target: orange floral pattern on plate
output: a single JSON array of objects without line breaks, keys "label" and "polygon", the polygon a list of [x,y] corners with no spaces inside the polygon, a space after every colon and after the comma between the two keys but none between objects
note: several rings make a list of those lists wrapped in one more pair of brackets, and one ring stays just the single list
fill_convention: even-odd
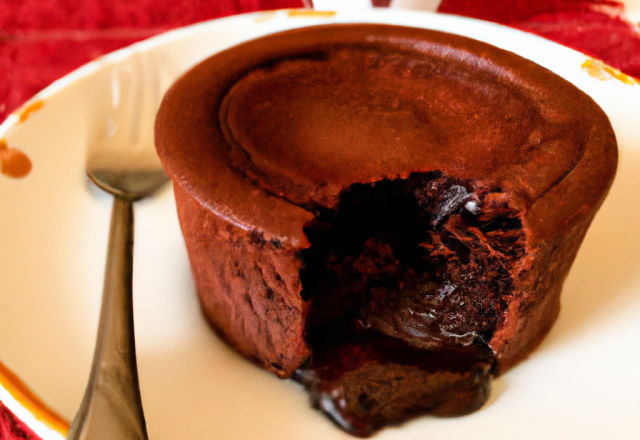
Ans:
[{"label": "orange floral pattern on plate", "polygon": [[40,100],[38,100],[28,105],[20,112],[19,116],[20,122],[23,122],[27,120],[31,114],[39,110],[43,107],[44,103],[44,101]]},{"label": "orange floral pattern on plate", "polygon": [[268,13],[264,13],[257,17],[254,21],[256,23],[261,23],[273,19],[277,16],[275,12],[266,12]]},{"label": "orange floral pattern on plate", "polygon": [[602,81],[612,79],[616,79],[628,85],[640,85],[640,80],[637,79],[623,73],[619,70],[614,68],[599,60],[592,58],[587,58],[585,62],[581,66],[583,70],[586,70],[589,75]]},{"label": "orange floral pattern on plate", "polygon": [[32,168],[31,160],[21,151],[15,148],[9,148],[5,140],[0,140],[0,172],[8,177],[17,178],[24,177],[29,174]]},{"label": "orange floral pattern on plate", "polygon": [[320,11],[309,9],[293,9],[288,12],[288,17],[309,17],[326,18],[330,18],[336,15],[336,11]]},{"label": "orange floral pattern on plate", "polygon": [[23,383],[21,379],[0,362],[0,384],[26,409],[38,420],[54,430],[66,436],[69,428],[69,423],[44,403]]}]

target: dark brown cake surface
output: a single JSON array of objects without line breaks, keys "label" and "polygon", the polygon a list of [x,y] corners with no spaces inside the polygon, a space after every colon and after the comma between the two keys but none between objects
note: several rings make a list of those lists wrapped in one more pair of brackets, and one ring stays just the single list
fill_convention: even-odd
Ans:
[{"label": "dark brown cake surface", "polygon": [[299,29],[254,40],[209,58],[186,74],[168,91],[158,115],[155,132],[158,152],[175,184],[178,211],[204,313],[217,332],[243,355],[282,377],[294,376],[309,389],[314,403],[345,429],[359,436],[419,414],[458,415],[478,409],[488,397],[491,378],[523,359],[539,344],[558,314],[560,289],[586,230],[612,183],[617,161],[616,140],[606,116],[592,100],[569,83],[531,62],[478,41],[434,31],[381,25],[332,25]]},{"label": "dark brown cake surface", "polygon": [[254,69],[239,79],[226,95],[221,108],[221,127],[226,139],[234,149],[232,156],[238,169],[253,176],[260,187],[302,206],[335,207],[340,192],[353,183],[407,175],[411,171],[440,170],[454,177],[473,177],[509,185],[511,191],[530,201],[557,183],[584,153],[589,133],[583,129],[581,115],[560,112],[566,104],[553,88],[543,86],[532,76],[525,85],[508,81],[505,67],[488,64],[482,69],[470,69],[469,60],[460,62],[450,57],[444,66],[440,59],[446,47],[432,47],[430,52],[412,51],[386,42],[315,52]]}]

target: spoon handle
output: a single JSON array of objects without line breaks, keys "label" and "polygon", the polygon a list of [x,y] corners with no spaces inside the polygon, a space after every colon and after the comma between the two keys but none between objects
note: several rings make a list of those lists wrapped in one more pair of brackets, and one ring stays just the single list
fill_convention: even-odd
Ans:
[{"label": "spoon handle", "polygon": [[113,206],[100,319],[97,340],[89,382],[79,410],[71,426],[67,440],[112,440],[147,439],[146,425],[143,413],[139,389],[133,329],[132,286],[133,240],[133,208],[131,200],[115,196]]}]

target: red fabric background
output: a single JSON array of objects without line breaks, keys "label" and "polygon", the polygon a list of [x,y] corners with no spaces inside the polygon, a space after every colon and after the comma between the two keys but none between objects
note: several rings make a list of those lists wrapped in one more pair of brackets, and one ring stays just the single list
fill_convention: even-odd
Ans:
[{"label": "red fabric background", "polygon": [[591,56],[602,60],[629,75],[640,78],[640,33],[637,27],[625,19],[623,4],[612,0],[442,0],[438,12],[457,14],[500,23],[534,33],[578,50]]},{"label": "red fabric background", "polygon": [[0,0],[0,121],[37,92],[55,80],[99,56],[167,30],[210,19],[246,12],[283,8],[301,7],[303,0],[70,0]]},{"label": "red fabric background", "polygon": [[[129,0],[1,0],[0,8],[0,121],[24,102],[51,82],[94,58],[132,43],[170,29],[209,19],[250,11],[303,6],[303,0],[140,0],[133,2]],[[624,18],[622,5],[612,0],[443,0],[438,11],[489,20],[532,32],[577,49],[602,60],[630,75],[640,77],[640,35],[637,29]],[[373,0],[374,4],[384,6],[391,0]]]},{"label": "red fabric background", "polygon": [[100,30],[109,29],[131,29],[164,30],[182,26],[209,19],[246,12],[261,10],[296,7],[302,7],[302,0],[122,0],[3,0],[0,4],[0,29],[8,33],[66,29]]},{"label": "red fabric background", "polygon": [[5,440],[40,440],[40,437],[38,436],[20,420],[6,407],[0,401],[0,439]]}]

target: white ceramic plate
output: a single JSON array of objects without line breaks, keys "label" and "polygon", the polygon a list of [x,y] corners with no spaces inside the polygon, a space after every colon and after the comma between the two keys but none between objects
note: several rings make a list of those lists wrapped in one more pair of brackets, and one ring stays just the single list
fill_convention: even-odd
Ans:
[{"label": "white ceramic plate", "polygon": [[[620,160],[617,178],[610,195],[591,228],[565,286],[562,313],[550,335],[530,359],[496,381],[490,403],[471,416],[449,419],[423,417],[397,428],[384,429],[376,438],[381,440],[510,439],[640,439],[640,226],[640,84],[595,78],[583,67],[586,56],[531,35],[489,23],[456,17],[395,10],[308,15],[288,11],[252,14],[212,21],[165,34],[101,58],[57,82],[33,99],[44,106],[23,122],[13,115],[0,128],[0,138],[29,155],[34,170],[22,180],[0,176],[0,360],[22,377],[46,403],[71,420],[82,398],[90,366],[100,304],[111,200],[89,189],[84,174],[86,144],[110,137],[140,144],[151,142],[153,115],[162,93],[180,73],[208,55],[248,39],[290,28],[336,22],[380,22],[443,30],[476,38],[518,53],[558,73],[591,95],[609,115],[619,140]],[[217,439],[252,440],[333,440],[350,438],[309,406],[307,396],[296,383],[281,381],[246,362],[217,339],[201,317],[169,187],[156,198],[136,205],[135,292],[136,335],[142,395],[150,437],[155,440]],[[47,439],[63,438],[52,431],[41,434]]]}]

